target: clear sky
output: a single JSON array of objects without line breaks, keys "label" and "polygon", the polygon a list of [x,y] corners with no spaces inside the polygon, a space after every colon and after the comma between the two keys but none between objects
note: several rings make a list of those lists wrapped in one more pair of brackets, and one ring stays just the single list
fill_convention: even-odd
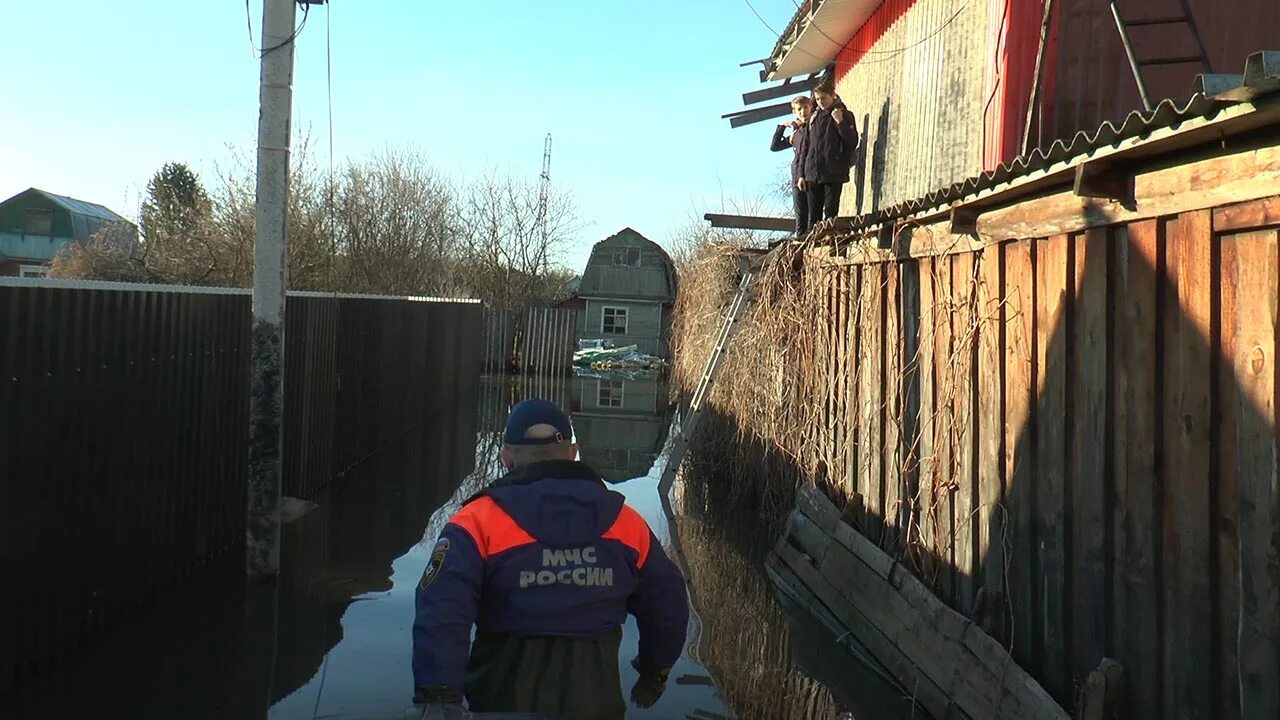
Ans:
[{"label": "clear sky", "polygon": [[[446,174],[463,177],[491,168],[537,177],[546,133],[553,133],[552,182],[575,195],[586,227],[565,262],[580,270],[592,243],[628,225],[663,245],[676,228],[735,199],[761,197],[781,182],[788,157],[767,151],[773,121],[732,130],[719,115],[742,108],[741,92],[760,88],[757,66],[738,68],[738,63],[768,56],[776,39],[742,0],[574,1],[565,0],[334,0],[333,7],[315,6],[297,44],[293,126],[311,134],[327,164],[326,21],[331,20],[334,143],[337,163],[390,146],[417,149]],[[148,177],[166,161],[186,161],[211,184],[215,163],[226,162],[235,149],[251,159],[256,137],[259,65],[250,44],[244,4],[234,0],[212,2],[65,0],[46,2],[0,0],[0,66],[5,67],[5,109],[0,112],[0,200],[32,186],[106,205],[132,219]],[[792,0],[752,0],[767,22],[780,30],[796,9]],[[260,42],[261,0],[249,0],[255,43]]]}]

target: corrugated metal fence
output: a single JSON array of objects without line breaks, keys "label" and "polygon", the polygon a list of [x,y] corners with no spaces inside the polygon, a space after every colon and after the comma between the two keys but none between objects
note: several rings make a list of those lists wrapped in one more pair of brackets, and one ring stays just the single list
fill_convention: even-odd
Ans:
[{"label": "corrugated metal fence", "polygon": [[524,372],[539,375],[563,375],[569,373],[576,344],[577,326],[577,312],[569,309],[543,308],[530,308],[525,315],[523,326],[518,330],[517,365]]},{"label": "corrugated metal fence", "polygon": [[492,372],[503,372],[511,370],[523,373],[554,375],[567,375],[572,366],[572,356],[576,348],[578,315],[576,310],[553,308],[531,308],[521,313],[502,309],[486,308],[484,312],[484,345],[485,369]]},{"label": "corrugated metal fence", "polygon": [[[0,689],[75,652],[85,637],[216,555],[240,546],[243,536],[247,461],[250,298],[248,292],[93,283],[72,286],[46,282],[6,281],[0,285],[0,547],[8,591],[0,594]],[[482,305],[472,302],[298,294],[289,296],[286,335],[285,494],[310,498],[329,480],[441,410],[477,393],[482,349]]]}]

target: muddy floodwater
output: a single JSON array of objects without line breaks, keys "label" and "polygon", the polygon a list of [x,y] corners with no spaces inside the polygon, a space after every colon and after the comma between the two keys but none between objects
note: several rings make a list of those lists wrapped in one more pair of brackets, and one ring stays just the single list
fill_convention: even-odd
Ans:
[{"label": "muddy floodwater", "polygon": [[[547,395],[571,408],[583,460],[593,465],[646,517],[663,544],[684,556],[694,606],[688,644],[661,700],[650,710],[629,709],[628,718],[716,718],[910,717],[910,703],[859,665],[828,632],[800,610],[778,603],[761,567],[771,540],[760,519],[704,507],[691,512],[680,499],[665,508],[657,492],[671,420],[666,388],[660,381],[581,378],[534,387],[504,378],[490,378],[469,407],[442,408],[435,421],[405,435],[332,482],[313,505],[298,505],[283,537],[282,576],[274,588],[246,587],[238,555],[197,571],[153,603],[94,639],[77,657],[0,701],[0,718],[237,718],[402,720],[411,713],[410,635],[415,588],[438,530],[462,500],[496,476],[499,433],[510,400],[529,394]],[[628,661],[636,652],[637,628],[628,622],[622,646],[624,691],[635,679]],[[711,475],[686,482],[723,482]]]}]

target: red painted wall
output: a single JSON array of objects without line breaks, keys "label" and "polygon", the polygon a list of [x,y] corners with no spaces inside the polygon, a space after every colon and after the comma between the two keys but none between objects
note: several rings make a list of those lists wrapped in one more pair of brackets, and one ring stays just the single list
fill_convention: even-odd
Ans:
[{"label": "red painted wall", "polygon": [[837,55],[835,62],[836,81],[841,80],[854,66],[863,61],[875,61],[889,58],[893,48],[875,48],[876,44],[891,27],[915,4],[917,0],[886,0],[873,14],[864,25]]}]

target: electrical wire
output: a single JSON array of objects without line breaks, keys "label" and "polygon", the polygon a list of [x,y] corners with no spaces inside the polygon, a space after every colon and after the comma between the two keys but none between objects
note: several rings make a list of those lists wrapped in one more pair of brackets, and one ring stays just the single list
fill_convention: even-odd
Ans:
[{"label": "electrical wire", "polygon": [[303,3],[303,19],[288,38],[274,46],[261,51],[255,44],[252,23],[252,17],[250,5],[250,0],[245,0],[246,24],[251,50],[261,58],[286,46],[295,41],[306,25],[309,15],[310,3]]},{"label": "electrical wire", "polygon": [[[885,55],[886,57],[864,62],[860,60],[846,61],[833,60],[829,63],[838,66],[849,66],[871,64],[892,60],[910,50],[923,44],[937,35],[949,26],[970,6],[971,2],[966,0],[947,20],[921,39],[903,47],[883,50],[850,50],[863,56],[870,55]],[[750,0],[743,0],[764,26],[780,40],[782,36],[761,16]],[[847,49],[847,43],[839,43],[814,23],[811,27],[834,45],[843,49]],[[798,47],[793,49],[798,52],[818,60],[828,59]]]}]

